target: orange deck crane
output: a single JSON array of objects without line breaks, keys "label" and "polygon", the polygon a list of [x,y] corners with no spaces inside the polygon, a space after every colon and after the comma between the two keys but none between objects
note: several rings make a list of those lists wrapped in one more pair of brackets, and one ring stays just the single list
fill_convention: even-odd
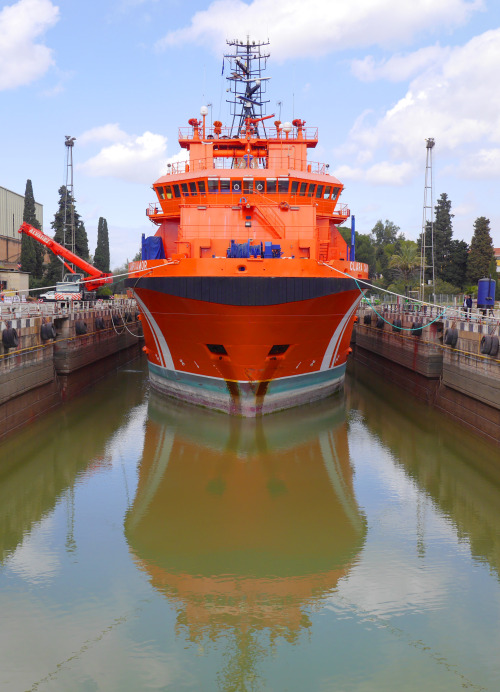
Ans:
[{"label": "orange deck crane", "polygon": [[[58,243],[38,229],[31,225],[25,222],[20,227],[18,232],[25,234],[41,243],[53,252],[63,263],[65,267],[69,270],[70,274],[66,274],[62,282],[58,282],[56,286],[56,294],[60,293],[64,294],[63,298],[78,299],[91,299],[95,298],[95,291],[102,286],[106,284],[112,283],[112,274],[103,272],[99,270]],[[90,278],[85,278],[83,274],[77,273],[74,270],[65,260],[72,263],[84,272],[90,275]]]}]

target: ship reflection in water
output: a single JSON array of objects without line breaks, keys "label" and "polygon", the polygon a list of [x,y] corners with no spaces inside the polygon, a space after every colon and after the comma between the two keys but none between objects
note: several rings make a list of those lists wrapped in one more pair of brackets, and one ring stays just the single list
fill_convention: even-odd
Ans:
[{"label": "ship reflection in water", "polygon": [[[254,664],[279,636],[292,643],[311,626],[307,611],[333,591],[341,578],[346,576],[365,542],[366,522],[354,498],[343,401],[330,400],[295,411],[257,419],[240,419],[194,409],[153,397],[150,406],[136,497],[126,517],[125,530],[129,546],[139,567],[147,573],[153,586],[167,597],[177,610],[176,633],[198,644],[229,636],[230,662],[224,676],[234,681],[255,675]],[[266,630],[269,639],[257,636]]]}]

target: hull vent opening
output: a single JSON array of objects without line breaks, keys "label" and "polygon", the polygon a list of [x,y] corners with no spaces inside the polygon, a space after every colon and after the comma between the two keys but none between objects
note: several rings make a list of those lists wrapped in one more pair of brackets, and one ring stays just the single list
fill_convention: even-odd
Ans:
[{"label": "hull vent opening", "polygon": [[279,355],[283,355],[288,349],[290,345],[273,345],[269,352],[269,356]]},{"label": "hull vent opening", "polygon": [[215,355],[228,355],[226,350],[224,346],[219,344],[206,344],[207,347],[210,352]]}]

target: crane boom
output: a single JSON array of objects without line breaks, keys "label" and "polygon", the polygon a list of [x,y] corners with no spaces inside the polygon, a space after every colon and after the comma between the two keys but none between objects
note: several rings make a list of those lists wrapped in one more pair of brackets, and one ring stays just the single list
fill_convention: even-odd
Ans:
[{"label": "crane boom", "polygon": [[71,262],[83,271],[90,275],[91,279],[84,279],[85,287],[87,291],[93,291],[102,286],[108,283],[112,283],[112,274],[103,272],[98,269],[55,241],[40,230],[25,222],[20,227],[18,232],[25,234],[41,243],[49,249],[63,261],[64,265],[74,273],[64,260]]}]

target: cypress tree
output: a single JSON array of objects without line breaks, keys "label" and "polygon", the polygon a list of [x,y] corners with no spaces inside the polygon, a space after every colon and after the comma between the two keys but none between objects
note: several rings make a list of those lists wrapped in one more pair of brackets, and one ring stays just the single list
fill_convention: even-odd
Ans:
[{"label": "cypress tree", "polygon": [[[43,261],[45,253],[45,249],[43,245],[25,234],[22,234],[21,245],[21,267],[22,271],[30,272],[30,288],[39,283],[43,274]],[[23,216],[23,221],[28,223],[36,228],[41,230],[41,225],[36,216],[35,202],[31,180],[28,179],[26,183]]]},{"label": "cypress tree", "polygon": [[490,268],[494,255],[494,249],[492,239],[490,233],[490,222],[488,218],[484,217],[478,217],[474,223],[474,233],[471,242],[467,265],[467,279],[469,283],[473,284],[477,283],[479,279],[489,277]]},{"label": "cypress tree", "polygon": [[104,272],[110,272],[110,267],[109,235],[106,218],[100,217],[98,222],[97,243],[94,258],[94,266]]},{"label": "cypress tree", "polygon": [[[446,193],[442,193],[439,198],[435,207],[434,234],[434,257],[435,275],[437,279],[446,280],[447,270],[450,259],[450,255],[453,230],[452,225],[451,203]],[[430,248],[427,259],[429,266],[431,263]],[[430,244],[430,234],[426,239],[427,246]],[[426,235],[430,232],[430,227],[427,228]]]}]

